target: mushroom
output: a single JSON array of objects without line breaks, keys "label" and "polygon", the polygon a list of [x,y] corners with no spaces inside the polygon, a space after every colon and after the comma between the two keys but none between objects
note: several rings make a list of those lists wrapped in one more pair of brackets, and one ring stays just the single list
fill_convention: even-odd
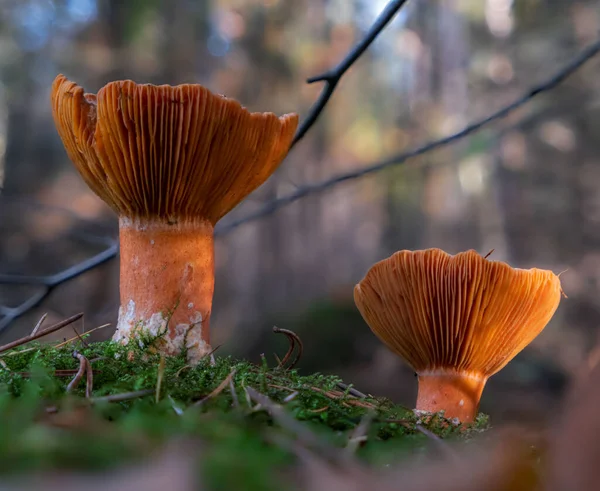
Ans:
[{"label": "mushroom", "polygon": [[269,177],[277,168],[288,152],[298,121],[296,113],[278,117],[271,113],[251,113],[234,100],[212,93],[201,85],[186,84],[177,86],[137,84],[130,80],[112,82],[100,89],[97,95],[84,93],[83,89],[59,74],[52,85],[51,98],[54,121],[68,155],[91,190],[110,206],[119,216],[120,264],[120,305],[117,329],[112,339],[126,344],[132,338],[160,337],[159,349],[168,356],[186,352],[190,363],[196,362],[210,351],[209,325],[214,287],[214,252],[213,231],[216,223]]},{"label": "mushroom", "polygon": [[499,371],[540,333],[551,319],[559,304],[562,292],[559,278],[554,272],[537,269],[516,269],[503,262],[488,260],[472,250],[452,256],[438,248],[418,251],[400,251],[374,265],[354,288],[355,302],[363,318],[377,337],[411,366],[418,376],[418,392],[416,409],[431,412],[445,411],[445,417],[471,423],[477,414],[481,395],[488,378]]}]

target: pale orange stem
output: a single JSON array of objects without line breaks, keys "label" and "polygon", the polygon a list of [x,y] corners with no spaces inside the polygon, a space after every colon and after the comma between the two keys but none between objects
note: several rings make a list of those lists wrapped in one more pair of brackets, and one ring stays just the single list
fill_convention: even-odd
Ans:
[{"label": "pale orange stem", "polygon": [[418,374],[418,392],[416,409],[431,412],[438,412],[444,409],[444,416],[448,418],[457,418],[462,422],[472,422],[477,414],[480,400],[487,378],[479,374],[463,373],[452,371],[437,371]]},{"label": "pale orange stem", "polygon": [[120,292],[121,304],[117,329],[113,339],[119,341],[126,342],[140,333],[155,335],[166,332],[158,347],[167,355],[176,355],[187,347],[189,360],[194,363],[210,351],[209,325],[214,287],[214,245],[212,224],[201,220],[189,220],[171,224],[163,221],[133,220],[120,218]]}]

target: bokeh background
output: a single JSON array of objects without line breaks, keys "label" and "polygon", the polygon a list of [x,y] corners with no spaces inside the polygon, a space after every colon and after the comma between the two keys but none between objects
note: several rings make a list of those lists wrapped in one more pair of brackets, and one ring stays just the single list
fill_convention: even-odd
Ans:
[{"label": "bokeh background", "polygon": [[[411,160],[407,164],[311,195],[260,220],[241,225],[216,241],[216,288],[212,324],[218,352],[258,359],[263,352],[271,364],[287,350],[286,341],[271,332],[274,325],[296,331],[305,342],[300,370],[338,373],[361,390],[411,405],[417,392],[414,374],[374,338],[353,305],[352,289],[373,263],[402,248],[440,247],[452,253],[472,248],[517,266],[548,268],[560,273],[567,297],[542,335],[489,383],[481,406],[495,421],[551,417],[556,402],[597,341],[600,309],[600,60],[592,60],[558,88],[535,99],[508,118],[446,148]],[[307,85],[305,79],[333,67],[361,37],[387,2],[375,0],[0,0],[0,273],[39,275],[56,273],[103,250],[117,235],[116,217],[85,185],[69,162],[51,119],[48,89],[59,71],[93,92],[114,79],[173,84],[195,82],[235,98],[252,110],[307,113],[321,90],[321,84]],[[600,34],[600,4],[595,0],[411,0],[364,56],[346,74],[317,124],[294,149],[277,173],[222,222],[237,219],[302,186],[361,167],[451,133],[505,105],[567,63]],[[28,334],[43,313],[48,313],[46,325],[83,310],[86,330],[115,321],[118,307],[118,260],[113,260],[55,289],[47,300],[0,331],[0,343]],[[34,286],[0,285],[0,305],[15,307],[37,291]],[[99,339],[110,337],[113,327],[96,332]],[[72,337],[68,329],[57,337]]]}]

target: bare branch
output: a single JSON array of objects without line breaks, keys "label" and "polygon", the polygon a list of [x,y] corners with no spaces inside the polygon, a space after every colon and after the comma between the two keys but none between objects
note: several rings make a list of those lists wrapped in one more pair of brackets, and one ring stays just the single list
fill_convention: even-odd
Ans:
[{"label": "bare branch", "polygon": [[304,137],[307,132],[314,124],[324,109],[341,79],[349,69],[369,47],[386,26],[395,16],[407,0],[391,0],[378,17],[365,36],[346,56],[336,67],[325,73],[312,77],[307,80],[308,84],[319,82],[325,82],[325,86],[318,99],[312,107],[309,113],[299,127],[292,143],[291,148],[300,140]]},{"label": "bare branch", "polygon": [[0,320],[0,332],[7,328],[12,321],[23,315],[41,303],[52,291],[56,287],[91,270],[115,257],[118,251],[118,244],[110,239],[102,239],[110,244],[108,248],[102,252],[84,261],[53,275],[43,276],[24,276],[8,274],[0,274],[0,284],[38,285],[43,288],[34,294],[17,307],[12,307],[0,306],[0,313],[3,317]]},{"label": "bare branch", "polygon": [[225,235],[241,225],[251,222],[269,215],[282,208],[307,196],[325,191],[339,184],[373,174],[394,166],[402,164],[412,158],[451,144],[480,130],[491,123],[504,118],[539,95],[556,87],[581,67],[588,61],[600,52],[600,40],[597,40],[547,80],[530,88],[520,97],[496,112],[467,126],[455,133],[441,139],[432,141],[422,146],[399,155],[393,156],[367,167],[335,176],[322,182],[304,186],[286,196],[266,203],[262,208],[255,212],[217,228],[216,235]]}]

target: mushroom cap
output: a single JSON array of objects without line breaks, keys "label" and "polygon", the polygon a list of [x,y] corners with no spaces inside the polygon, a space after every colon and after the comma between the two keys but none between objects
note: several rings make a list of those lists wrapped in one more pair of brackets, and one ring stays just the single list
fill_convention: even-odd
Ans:
[{"label": "mushroom cap", "polygon": [[129,80],[112,82],[100,89],[97,95],[84,93],[83,89],[59,74],[53,83],[51,97],[54,121],[69,157],[90,188],[121,216],[133,218],[157,218],[167,220],[178,220],[184,218],[202,218],[214,224],[238,204],[273,173],[287,154],[298,123],[298,115],[290,114],[279,117],[271,113],[251,113],[234,100],[212,93],[201,85],[186,84],[177,86],[137,84]]},{"label": "mushroom cap", "polygon": [[353,291],[355,302],[364,319],[377,337],[393,351],[400,356],[418,373],[454,371],[477,376],[489,377],[500,370],[542,331],[557,309],[562,293],[559,277],[551,271],[536,269],[527,270],[514,268],[503,262],[487,260],[472,249],[452,256],[438,248],[418,251],[400,251],[374,265]]}]

